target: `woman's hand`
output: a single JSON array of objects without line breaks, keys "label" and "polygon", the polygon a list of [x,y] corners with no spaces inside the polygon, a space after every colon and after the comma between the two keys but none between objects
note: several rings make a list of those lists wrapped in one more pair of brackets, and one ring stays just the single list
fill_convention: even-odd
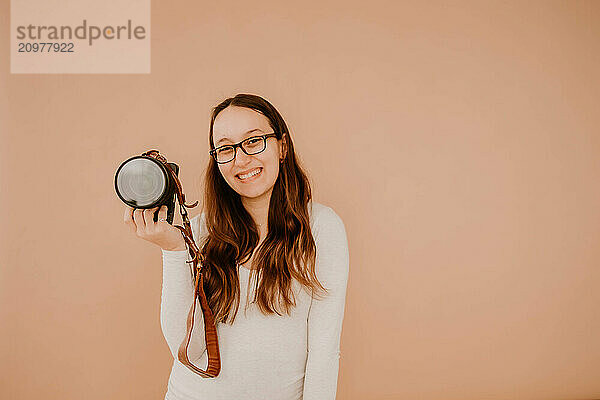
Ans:
[{"label": "woman's hand", "polygon": [[[125,204],[124,217],[124,222],[136,236],[155,244],[165,250],[172,251],[187,250],[186,243],[180,230],[166,222],[167,207],[163,205],[160,209],[157,222],[153,222],[153,217],[158,207],[150,209],[135,209]],[[159,221],[164,218],[165,221]]]}]

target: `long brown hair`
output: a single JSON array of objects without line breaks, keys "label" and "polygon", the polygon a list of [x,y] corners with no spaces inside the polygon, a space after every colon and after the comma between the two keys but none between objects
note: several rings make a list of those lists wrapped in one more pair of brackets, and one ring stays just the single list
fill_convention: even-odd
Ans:
[{"label": "long brown hair", "polygon": [[[272,104],[262,97],[250,94],[238,94],[232,98],[228,98],[213,108],[210,121],[209,140],[210,149],[214,149],[213,128],[215,119],[222,110],[229,106],[247,107],[266,116],[279,141],[285,134],[287,150],[271,194],[268,215],[268,234],[255,252],[253,264],[258,270],[252,270],[250,278],[258,274],[254,290],[254,300],[263,314],[280,314],[282,309],[289,314],[291,307],[296,305],[292,282],[295,278],[313,297],[317,290],[327,291],[317,279],[315,271],[316,247],[311,231],[308,204],[312,197],[309,180],[298,162],[286,123]],[[242,204],[240,195],[231,188],[222,176],[215,160],[211,158],[207,167],[205,177],[203,206],[208,234],[199,245],[204,255],[204,291],[216,322],[233,322],[240,303],[239,279],[236,265],[247,261],[258,244],[259,232],[254,220]],[[229,316],[235,301],[235,311],[233,317]]]}]

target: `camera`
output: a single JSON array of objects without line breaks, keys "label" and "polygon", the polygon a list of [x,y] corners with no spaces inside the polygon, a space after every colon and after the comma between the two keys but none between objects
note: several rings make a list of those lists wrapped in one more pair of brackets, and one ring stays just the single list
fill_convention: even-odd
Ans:
[{"label": "camera", "polygon": [[[173,163],[162,162],[152,157],[145,155],[138,155],[130,158],[123,162],[118,168],[115,175],[115,189],[118,196],[123,202],[133,208],[144,209],[148,209],[165,205],[167,206],[167,222],[172,225],[175,208],[175,197],[177,189],[177,185],[173,176],[178,177],[179,168],[177,164]],[[153,221],[157,222],[159,209],[154,214]],[[167,171],[168,167],[172,171]]]}]

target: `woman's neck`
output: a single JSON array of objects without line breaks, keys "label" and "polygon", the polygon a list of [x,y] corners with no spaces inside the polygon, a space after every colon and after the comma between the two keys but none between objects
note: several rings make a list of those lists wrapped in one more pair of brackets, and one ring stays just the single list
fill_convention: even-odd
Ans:
[{"label": "woman's neck", "polygon": [[267,229],[268,225],[268,218],[270,199],[270,192],[268,196],[261,196],[256,198],[252,198],[242,197],[242,203],[246,209],[253,219],[259,229],[261,237],[266,236]]}]

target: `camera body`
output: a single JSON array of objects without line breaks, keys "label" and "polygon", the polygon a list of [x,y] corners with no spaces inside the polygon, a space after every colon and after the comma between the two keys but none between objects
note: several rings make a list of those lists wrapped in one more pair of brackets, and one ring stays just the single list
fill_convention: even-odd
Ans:
[{"label": "camera body", "polygon": [[[167,222],[172,225],[175,211],[175,198],[177,187],[175,180],[167,169],[170,168],[178,176],[179,168],[177,164],[173,163],[162,163],[154,158],[148,156],[140,155],[129,158],[120,165],[115,174],[115,190],[119,198],[126,204],[133,208],[142,209],[148,209],[165,205],[167,206]],[[154,214],[153,219],[157,223],[159,209]]]}]

